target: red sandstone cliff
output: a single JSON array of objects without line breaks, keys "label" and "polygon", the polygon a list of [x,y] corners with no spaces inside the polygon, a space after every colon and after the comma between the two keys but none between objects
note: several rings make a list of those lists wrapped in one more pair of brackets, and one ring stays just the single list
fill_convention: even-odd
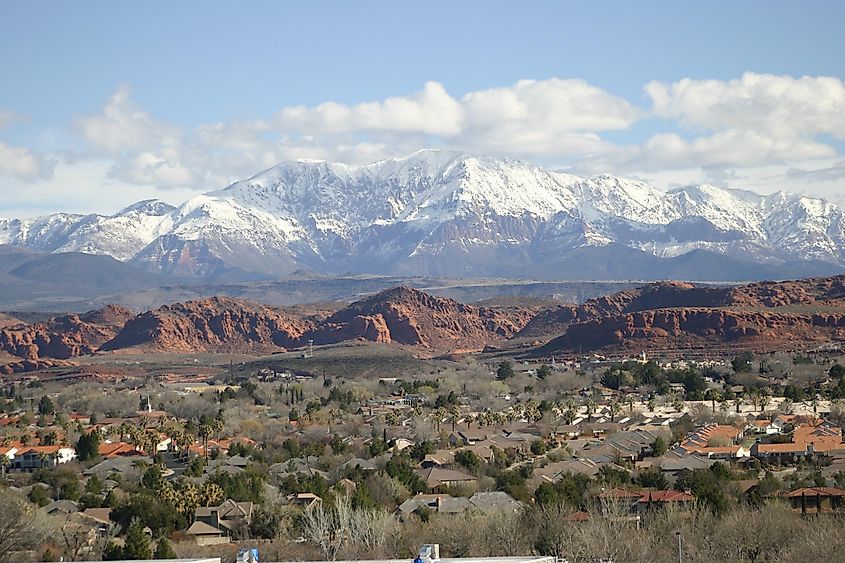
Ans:
[{"label": "red sandstone cliff", "polygon": [[166,352],[233,351],[265,351],[294,346],[303,333],[311,327],[310,321],[289,315],[282,310],[255,303],[228,298],[214,297],[165,306],[142,314],[128,321],[120,332],[111,340],[103,344],[100,350],[107,351],[133,347],[146,347]]},{"label": "red sandstone cliff", "polygon": [[75,314],[62,315],[41,323],[17,325],[0,330],[0,349],[14,356],[27,360],[35,361],[43,358],[66,359],[91,353],[105,342],[113,338],[121,329],[126,321],[133,316],[132,312],[122,307],[110,305],[104,308],[79,315]]},{"label": "red sandstone cliff", "polygon": [[536,310],[518,307],[498,308],[475,307],[406,287],[397,287],[356,302],[332,315],[303,337],[324,344],[359,338],[376,342],[392,342],[409,345],[420,345],[443,350],[454,348],[483,347],[486,343],[504,340],[511,337],[523,328]]}]

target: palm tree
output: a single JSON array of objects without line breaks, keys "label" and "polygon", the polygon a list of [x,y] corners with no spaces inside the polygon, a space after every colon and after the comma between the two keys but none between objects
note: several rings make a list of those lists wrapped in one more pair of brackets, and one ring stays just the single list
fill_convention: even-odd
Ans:
[{"label": "palm tree", "polygon": [[447,421],[451,424],[451,428],[452,432],[456,432],[455,431],[456,426],[460,419],[460,411],[458,406],[452,406],[449,410],[447,416]]},{"label": "palm tree", "polygon": [[765,389],[761,389],[759,396],[759,400],[760,412],[764,411],[766,407],[769,403],[771,399],[771,391],[767,388],[763,388]]},{"label": "palm tree", "polygon": [[563,411],[562,416],[564,420],[567,425],[571,425],[574,421],[577,416],[577,405],[575,401],[569,396],[564,403],[565,410]]},{"label": "palm tree", "polygon": [[199,424],[198,435],[203,442],[204,452],[205,458],[208,459],[208,445],[209,439],[213,432],[213,427],[209,424]]},{"label": "palm tree", "polygon": [[596,402],[592,397],[588,397],[585,402],[586,412],[588,416],[588,422],[591,422],[592,416],[596,409]]},{"label": "palm tree", "polygon": [[711,410],[715,415],[716,409],[716,402],[720,400],[721,396],[720,392],[716,389],[710,388],[706,393],[705,397],[711,401]]},{"label": "palm tree", "polygon": [[615,421],[615,417],[618,411],[619,407],[619,400],[614,397],[608,404],[609,411],[611,419],[611,423]]}]

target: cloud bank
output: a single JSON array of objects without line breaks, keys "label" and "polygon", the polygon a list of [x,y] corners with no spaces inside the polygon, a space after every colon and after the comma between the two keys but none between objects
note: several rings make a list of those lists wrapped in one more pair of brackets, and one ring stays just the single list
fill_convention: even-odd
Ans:
[{"label": "cloud bank", "polygon": [[[585,174],[603,172],[657,179],[667,184],[698,181],[730,182],[763,190],[803,187],[824,195],[837,196],[836,183],[843,180],[840,142],[845,140],[845,83],[834,77],[798,77],[746,73],[734,80],[681,80],[674,82],[650,82],[643,87],[645,103],[639,105],[580,79],[521,80],[511,85],[479,90],[456,97],[438,82],[426,82],[418,92],[352,104],[329,101],[313,106],[282,106],[274,114],[251,121],[211,122],[187,130],[167,123],[134,103],[129,86],[121,85],[97,113],[78,118],[71,128],[86,147],[78,157],[108,161],[107,178],[116,184],[144,186],[156,190],[211,190],[287,159],[310,158],[362,163],[400,155],[431,146],[531,160]],[[29,182],[52,175],[55,157],[0,141],[0,177]],[[0,110],[0,129],[17,119],[14,113]],[[636,132],[642,124],[646,134]]]}]

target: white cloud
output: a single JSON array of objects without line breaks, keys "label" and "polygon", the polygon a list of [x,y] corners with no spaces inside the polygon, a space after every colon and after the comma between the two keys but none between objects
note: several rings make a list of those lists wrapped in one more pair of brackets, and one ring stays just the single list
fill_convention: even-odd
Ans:
[{"label": "white cloud", "polygon": [[[24,147],[14,146],[0,139],[0,179],[4,176],[29,181],[48,176],[52,173],[55,164],[53,160],[35,151]],[[4,129],[16,122],[25,121],[22,116],[10,110],[0,108],[0,130]]]},{"label": "white cloud", "polygon": [[142,185],[121,181],[110,177],[109,171],[113,164],[111,160],[102,157],[70,162],[59,159],[53,175],[29,182],[14,178],[6,179],[0,188],[0,217],[26,218],[55,212],[112,214],[133,203],[145,199],[161,199],[177,205],[197,193],[193,190],[183,189],[163,190],[153,185]]},{"label": "white cloud", "polygon": [[708,130],[723,129],[743,129],[778,138],[828,133],[845,140],[845,85],[840,79],[832,77],[796,77],[748,73],[737,79],[728,81],[683,79],[672,84],[651,82],[644,87],[652,102],[656,116],[678,120],[684,125]]},{"label": "white cloud", "polygon": [[[107,164],[105,179],[113,189],[124,190],[121,200],[138,199],[130,191],[170,190],[185,193],[215,189],[288,159],[313,158],[358,163],[404,155],[419,149],[433,146],[563,165],[578,174],[612,173],[653,179],[660,185],[706,181],[766,191],[785,187],[835,198],[842,190],[842,155],[828,139],[845,139],[845,86],[839,78],[777,76],[748,73],[733,81],[683,79],[674,83],[650,82],[644,88],[652,106],[648,111],[580,79],[522,80],[511,85],[474,91],[455,97],[438,82],[427,82],[419,92],[356,104],[328,102],[312,106],[286,106],[264,119],[207,123],[184,130],[158,119],[133,101],[128,85],[121,86],[98,113],[76,120],[75,132],[88,142],[89,151],[63,157],[63,177],[73,158]],[[50,174],[52,163],[34,151],[0,142],[0,177],[34,180]],[[650,114],[666,128],[637,143],[635,129],[627,145],[608,141],[606,132],[625,130]],[[9,111],[0,111],[0,127],[20,118]]]},{"label": "white cloud", "polygon": [[51,175],[55,164],[52,160],[26,148],[13,146],[1,140],[0,141],[0,177],[5,176],[26,180],[33,180]]},{"label": "white cloud", "polygon": [[[439,143],[472,151],[493,151],[499,154],[527,155],[548,154],[573,156],[592,152],[605,148],[594,132],[627,128],[644,113],[625,100],[580,80],[552,79],[545,80],[522,80],[511,86],[469,92],[460,99],[451,97],[442,85],[436,82],[428,82],[422,91],[410,96],[389,98],[381,102],[346,105],[330,102],[310,108],[300,106],[280,109],[272,123],[273,128],[284,135],[299,134],[330,145],[340,136],[363,134],[376,138],[375,145],[385,145],[382,135],[401,133],[418,136],[419,149],[431,143],[429,136],[437,136]],[[349,144],[348,139],[335,144]]]},{"label": "white cloud", "polygon": [[410,95],[351,105],[328,102],[313,107],[295,106],[282,108],[267,120],[204,123],[187,133],[158,120],[132,102],[128,85],[121,86],[99,113],[78,119],[76,125],[95,153],[115,158],[109,175],[117,180],[166,188],[188,187],[211,189],[291,158],[320,158],[355,163],[369,162],[435,145],[478,152],[530,157],[539,154],[573,157],[610,149],[595,132],[629,127],[643,112],[625,101],[583,81],[553,79],[541,81],[525,80],[508,87],[471,92],[457,100],[439,82],[427,82],[422,90]]},{"label": "white cloud", "polygon": [[178,129],[167,124],[156,120],[147,112],[137,107],[130,99],[130,87],[125,84],[119,87],[100,113],[78,119],[76,124],[85,139],[95,148],[108,154],[118,154],[125,151],[145,150],[153,147],[178,144],[179,133]]},{"label": "white cloud", "polygon": [[457,135],[462,130],[463,112],[460,103],[450,96],[439,82],[425,83],[423,90],[410,96],[391,97],[379,102],[370,102],[353,105],[346,105],[333,102],[324,103],[312,108],[301,106],[287,107],[280,110],[273,120],[275,127],[282,131],[300,133],[309,135],[322,133],[337,134],[365,131],[402,131],[449,136]]},{"label": "white cloud", "polygon": [[[742,187],[742,183],[759,189],[796,188],[797,174],[786,174],[800,163],[809,169],[825,169],[828,163],[842,157],[836,147],[829,142],[830,137],[845,138],[845,84],[835,77],[794,77],[746,73],[737,79],[728,81],[684,79],[674,83],[650,82],[644,88],[652,103],[652,114],[667,121],[669,131],[658,133],[638,144],[610,147],[575,164],[581,170],[647,176],[674,174],[678,181],[716,181]],[[801,190],[829,197],[837,192],[830,186],[817,183],[809,188],[806,183]],[[672,131],[673,127],[680,129],[682,134]],[[694,180],[690,172],[697,172]]]}]

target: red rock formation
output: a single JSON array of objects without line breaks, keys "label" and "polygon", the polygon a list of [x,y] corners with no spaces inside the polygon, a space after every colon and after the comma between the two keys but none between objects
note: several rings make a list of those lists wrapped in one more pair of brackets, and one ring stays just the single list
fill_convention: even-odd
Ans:
[{"label": "red rock formation", "polygon": [[312,339],[319,344],[326,344],[357,338],[379,342],[392,342],[409,345],[420,345],[438,349],[449,349],[457,347],[482,347],[487,342],[504,340],[511,337],[523,328],[533,314],[534,310],[516,307],[501,308],[474,307],[405,287],[401,287],[385,291],[355,303],[335,313],[302,338]]},{"label": "red rock formation", "polygon": [[63,360],[43,359],[37,360],[27,359],[11,362],[0,365],[0,374],[7,375],[16,373],[20,373],[58,367],[70,367],[75,364]]},{"label": "red rock formation", "polygon": [[309,321],[288,315],[282,310],[255,303],[227,298],[215,297],[206,299],[174,304],[141,314],[127,322],[119,334],[99,348],[104,351],[140,346],[168,352],[229,351],[248,351],[271,350],[293,346],[307,329],[312,328]]},{"label": "red rock formation", "polygon": [[[771,309],[772,313],[785,314],[779,307],[799,306],[808,308],[807,314],[813,314],[812,308],[845,308],[845,276],[779,282],[763,282],[733,287],[700,287],[684,282],[661,282],[589,300],[580,306],[566,306],[539,312],[517,336],[534,337],[549,336],[566,332],[569,326],[580,326],[574,331],[595,331],[598,320],[607,317],[616,319],[639,312],[660,310],[709,309],[757,312]],[[621,338],[647,335],[658,337],[687,332],[673,323],[667,328],[658,323],[657,327],[647,323],[629,334],[620,329]],[[711,336],[720,335],[729,337],[733,334],[746,335],[738,328],[729,334],[715,322],[710,319],[706,331]],[[814,319],[813,326],[835,326],[837,317],[835,313],[833,320]],[[597,339],[609,344],[613,339],[605,335]],[[748,331],[753,334],[757,329],[750,325]],[[730,323],[733,317],[729,315],[725,322]],[[681,313],[678,318],[684,318],[685,314]],[[693,322],[706,322],[699,319]]]},{"label": "red rock formation", "polygon": [[62,315],[41,323],[11,327],[0,331],[0,349],[15,356],[33,361],[43,358],[66,359],[91,353],[102,344],[114,337],[128,319],[134,314],[127,309],[116,306],[107,307],[80,315],[72,314]]},{"label": "red rock formation", "polygon": [[833,337],[841,338],[841,329],[845,328],[845,312],[826,314],[800,314],[771,311],[748,311],[723,308],[676,308],[636,312],[581,321],[570,325],[565,334],[553,340],[541,349],[541,353],[552,353],[567,350],[586,350],[614,346],[633,345],[646,348],[657,348],[713,342],[734,343],[759,341],[775,345],[781,343],[810,342],[829,339]]}]

